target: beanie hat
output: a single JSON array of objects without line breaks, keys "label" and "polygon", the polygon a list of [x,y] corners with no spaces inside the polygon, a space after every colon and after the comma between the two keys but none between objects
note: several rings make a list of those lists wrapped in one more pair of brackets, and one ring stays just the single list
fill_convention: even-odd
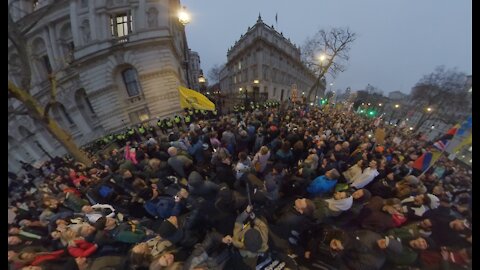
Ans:
[{"label": "beanie hat", "polygon": [[63,269],[68,270],[79,270],[79,268],[76,262],[75,258],[71,257],[65,262],[64,266],[63,264]]},{"label": "beanie hat", "polygon": [[398,254],[401,252],[402,252],[403,247],[400,241],[396,239],[391,238],[387,236],[385,237],[387,249],[386,247],[387,252],[392,252],[390,253]]},{"label": "beanie hat", "polygon": [[164,220],[160,225],[157,230],[156,232],[163,238],[167,238],[173,235],[177,230],[177,228],[169,221],[168,220]]},{"label": "beanie hat", "polygon": [[257,229],[251,228],[247,230],[244,236],[244,241],[245,249],[253,253],[258,252],[262,245],[262,240],[260,232]]},{"label": "beanie hat", "polygon": [[188,177],[188,184],[193,187],[198,187],[203,181],[203,177],[196,171],[192,171]]}]

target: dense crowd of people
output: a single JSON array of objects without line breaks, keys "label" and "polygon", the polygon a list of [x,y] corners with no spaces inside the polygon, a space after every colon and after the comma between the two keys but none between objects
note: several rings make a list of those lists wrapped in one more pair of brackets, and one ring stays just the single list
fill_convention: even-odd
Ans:
[{"label": "dense crowd of people", "polygon": [[25,175],[10,174],[9,196],[8,253],[9,269],[93,269],[362,269],[471,269],[472,254],[471,207],[471,171],[444,157],[424,173],[413,168],[414,161],[431,147],[431,142],[423,141],[421,134],[412,134],[345,110],[337,109],[269,106],[225,115],[199,118],[189,115],[189,122],[155,128],[127,138],[119,136],[120,147],[92,155],[93,165],[88,167],[70,158],[54,158],[37,169],[27,165]]}]

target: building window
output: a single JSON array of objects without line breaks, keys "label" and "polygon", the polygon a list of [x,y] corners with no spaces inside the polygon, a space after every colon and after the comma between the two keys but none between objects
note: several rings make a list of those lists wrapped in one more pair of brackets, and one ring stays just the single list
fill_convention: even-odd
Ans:
[{"label": "building window", "polygon": [[63,105],[59,106],[59,107],[62,113],[65,117],[70,125],[73,125],[74,123],[71,117],[68,113]]},{"label": "building window", "polygon": [[112,36],[121,37],[125,36],[131,33],[132,33],[133,29],[132,16],[130,13],[122,13],[124,14],[119,14],[111,17],[110,19],[111,25],[111,30]]},{"label": "building window", "polygon": [[47,55],[43,55],[42,58],[43,63],[45,68],[46,69],[48,74],[51,74],[52,73],[52,69],[49,59]]},{"label": "building window", "polygon": [[138,79],[138,77],[136,71],[132,68],[128,68],[122,72],[122,75],[129,97],[138,96],[140,93],[140,85]]}]

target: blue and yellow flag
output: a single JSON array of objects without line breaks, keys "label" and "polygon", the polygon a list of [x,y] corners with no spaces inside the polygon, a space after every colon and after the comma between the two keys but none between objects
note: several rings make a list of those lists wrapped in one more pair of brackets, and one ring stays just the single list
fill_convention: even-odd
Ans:
[{"label": "blue and yellow flag", "polygon": [[215,110],[215,106],[213,102],[212,102],[206,97],[200,93],[196,91],[180,86],[179,85],[178,89],[180,96],[180,104],[182,108],[191,108],[201,110],[207,110],[211,111]]}]

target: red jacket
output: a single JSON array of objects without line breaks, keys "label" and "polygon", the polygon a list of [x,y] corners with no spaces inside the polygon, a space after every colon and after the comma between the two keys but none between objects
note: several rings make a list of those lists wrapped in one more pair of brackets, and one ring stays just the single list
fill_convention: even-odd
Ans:
[{"label": "red jacket", "polygon": [[34,260],[31,264],[32,266],[36,266],[40,264],[45,261],[58,259],[62,255],[64,254],[64,250],[57,250],[59,251],[55,251],[48,253],[50,254],[44,254],[36,256]]},{"label": "red jacket", "polygon": [[86,177],[82,175],[83,176],[78,176],[76,172],[74,170],[70,170],[69,175],[69,176],[71,180],[75,186],[78,186],[79,183],[85,179],[86,179]]},{"label": "red jacket", "polygon": [[96,245],[86,241],[82,239],[76,239],[78,240],[74,240],[76,247],[70,246],[68,249],[69,254],[73,256],[74,257],[87,257],[93,253],[97,250],[97,246]]},{"label": "red jacket", "polygon": [[62,191],[66,194],[67,193],[72,193],[78,196],[79,197],[83,196],[82,195],[77,189],[73,188],[66,188]]}]

